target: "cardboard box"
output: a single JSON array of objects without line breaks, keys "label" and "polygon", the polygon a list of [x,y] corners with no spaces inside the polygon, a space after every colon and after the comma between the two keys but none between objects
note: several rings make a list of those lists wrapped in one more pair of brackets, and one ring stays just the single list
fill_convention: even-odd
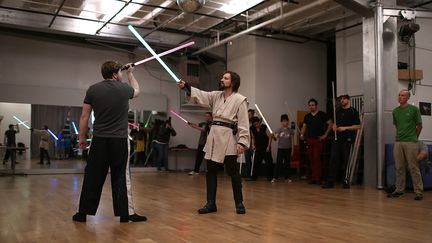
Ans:
[{"label": "cardboard box", "polygon": [[[408,69],[399,69],[398,72],[398,79],[404,81],[410,81],[410,73]],[[423,71],[421,70],[415,70],[415,76],[412,70],[411,73],[413,81],[423,80]]]}]

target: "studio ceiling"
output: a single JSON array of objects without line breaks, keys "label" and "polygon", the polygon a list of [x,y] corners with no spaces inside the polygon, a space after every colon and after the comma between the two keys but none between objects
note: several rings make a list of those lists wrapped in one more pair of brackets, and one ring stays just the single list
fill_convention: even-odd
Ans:
[{"label": "studio ceiling", "polygon": [[[204,47],[216,41],[235,34],[259,24],[304,7],[318,1],[314,0],[206,0],[203,8],[193,14],[181,12],[175,0],[46,0],[0,0],[0,28],[19,31],[28,31],[61,35],[135,43],[135,39],[127,28],[129,24],[133,25],[145,39],[154,44],[173,46],[192,39],[198,42],[198,47]],[[311,8],[304,10],[258,29],[249,34],[297,42],[302,42],[313,40],[326,42],[332,39],[338,25],[342,23],[354,24],[361,21],[361,15],[347,8],[345,4],[341,5],[339,1],[328,0]],[[431,9],[432,1],[397,1],[399,5],[410,7],[418,6],[424,9]],[[227,13],[222,7],[235,5]],[[345,0],[350,3],[355,0]]]}]

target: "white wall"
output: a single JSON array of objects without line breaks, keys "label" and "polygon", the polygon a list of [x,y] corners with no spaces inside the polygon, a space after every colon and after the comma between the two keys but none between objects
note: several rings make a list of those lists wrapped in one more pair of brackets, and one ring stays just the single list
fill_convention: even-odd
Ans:
[{"label": "white wall", "polygon": [[227,63],[228,69],[233,71],[239,74],[241,78],[241,84],[239,89],[239,93],[240,93],[248,98],[249,108],[254,109],[255,100],[256,94],[256,88],[257,74],[258,70],[257,65],[258,58],[256,50],[256,38],[249,36],[244,36],[237,39],[233,40],[231,45],[228,45],[228,50]]},{"label": "white wall", "polygon": [[307,110],[307,101],[311,98],[315,98],[320,105],[320,108],[325,110],[326,86],[327,79],[326,72],[326,45],[315,42],[300,44],[262,38],[257,38],[256,94],[255,99],[273,129],[280,127],[280,115],[286,113],[290,116],[290,120],[297,121],[297,110]]},{"label": "white wall", "polygon": [[[312,42],[301,44],[263,38],[246,36],[233,41],[232,45],[228,45],[228,68],[239,73],[242,81],[239,92],[247,97],[249,102],[249,107],[255,109],[254,104],[258,104],[263,113],[273,130],[276,130],[280,125],[280,115],[286,113],[289,115],[291,120],[297,121],[297,110],[307,110],[307,101],[311,98],[317,99],[322,109],[325,109],[326,83],[326,45]],[[273,148],[273,153],[277,150]]]},{"label": "white wall", "polygon": [[[338,32],[336,35],[336,51],[337,73],[337,96],[344,94],[355,95],[363,95],[363,63],[362,56],[363,58],[362,35],[362,26],[358,26],[346,31]],[[346,27],[342,25],[338,27],[340,28]]]},{"label": "white wall", "polygon": [[[57,42],[47,39],[32,39],[22,36],[13,36],[1,33],[0,38],[0,65],[6,66],[0,74],[0,101],[20,103],[73,106],[81,106],[84,98],[86,89],[91,85],[102,80],[100,72],[100,66],[104,61],[112,59],[123,63],[132,62],[127,53],[113,51],[107,48],[101,48],[69,43]],[[153,62],[136,68],[134,73],[140,84],[143,94],[131,103],[131,108],[150,110],[166,111],[167,106],[166,95],[161,92],[160,80],[169,80],[165,73]],[[135,57],[139,60],[143,57]]]},{"label": "white wall", "polygon": [[[17,124],[18,122],[12,117],[15,116],[23,121],[29,121],[25,124],[31,127],[31,105],[27,104],[7,103],[0,103],[0,115],[4,117],[0,125],[0,140],[3,145],[4,141],[4,136],[5,132],[8,128],[9,124]],[[29,130],[24,127],[25,126],[20,125],[20,132],[16,134],[16,143],[20,142],[24,143],[26,147],[30,147],[30,139],[31,135]],[[30,158],[30,152],[28,149],[25,154],[25,159]]]}]

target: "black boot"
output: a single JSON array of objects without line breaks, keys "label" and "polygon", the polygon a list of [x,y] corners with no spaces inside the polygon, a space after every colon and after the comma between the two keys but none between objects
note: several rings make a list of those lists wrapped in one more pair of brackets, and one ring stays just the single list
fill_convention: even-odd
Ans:
[{"label": "black boot", "polygon": [[215,202],[207,202],[207,204],[203,207],[199,209],[198,208],[198,213],[201,214],[205,214],[210,213],[217,212],[217,208]]},{"label": "black boot", "polygon": [[240,201],[238,202],[236,202],[236,213],[239,214],[245,214],[246,212],[246,210],[242,202]]},{"label": "black boot", "polygon": [[78,212],[72,217],[73,221],[80,222],[86,222],[86,214],[80,213]]}]

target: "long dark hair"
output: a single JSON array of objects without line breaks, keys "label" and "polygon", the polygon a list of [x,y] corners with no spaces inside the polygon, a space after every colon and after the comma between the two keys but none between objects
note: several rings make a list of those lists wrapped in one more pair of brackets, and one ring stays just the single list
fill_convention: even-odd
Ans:
[{"label": "long dark hair", "polygon": [[240,86],[240,76],[236,73],[232,71],[226,70],[223,74],[229,73],[231,78],[232,86],[233,93],[234,92],[238,92],[238,90]]}]

